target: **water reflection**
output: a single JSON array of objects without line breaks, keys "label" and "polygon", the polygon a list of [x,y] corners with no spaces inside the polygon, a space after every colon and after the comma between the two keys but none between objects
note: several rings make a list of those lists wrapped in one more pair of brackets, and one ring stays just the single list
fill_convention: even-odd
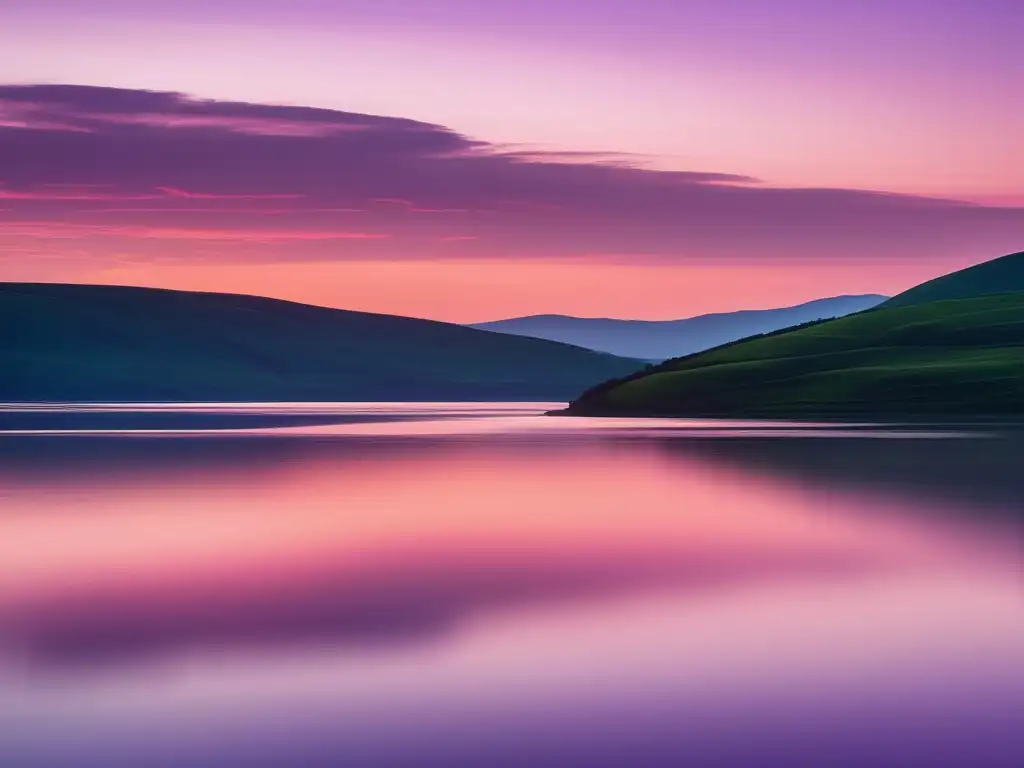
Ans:
[{"label": "water reflection", "polygon": [[[321,415],[324,421],[244,432],[0,436],[0,733],[9,733],[14,765],[1015,765],[1024,753],[1008,715],[1024,706],[1024,562],[1016,436],[985,433],[941,440],[940,433],[865,428],[540,419],[531,406],[390,406],[375,420],[350,406]],[[300,418],[317,418],[316,406],[291,407]],[[65,738],[49,738],[60,721]]]},{"label": "water reflection", "polygon": [[911,447],[898,440],[851,440],[821,439],[782,440],[753,437],[741,440],[664,440],[658,445],[683,459],[694,459],[736,468],[760,477],[791,482],[836,493],[875,494],[903,499],[921,509],[929,499],[935,511],[947,509],[972,513],[1024,515],[1024,430],[995,431],[986,430],[958,439],[914,440]]}]

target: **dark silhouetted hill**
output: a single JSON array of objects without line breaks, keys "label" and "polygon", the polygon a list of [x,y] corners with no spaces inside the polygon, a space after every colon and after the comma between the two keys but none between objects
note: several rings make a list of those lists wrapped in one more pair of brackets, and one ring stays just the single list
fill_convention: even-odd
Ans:
[{"label": "dark silhouetted hill", "polygon": [[77,401],[492,400],[563,400],[594,382],[635,370],[641,363],[555,342],[492,333],[441,322],[324,308],[252,296],[91,285],[0,283],[0,401]]}]

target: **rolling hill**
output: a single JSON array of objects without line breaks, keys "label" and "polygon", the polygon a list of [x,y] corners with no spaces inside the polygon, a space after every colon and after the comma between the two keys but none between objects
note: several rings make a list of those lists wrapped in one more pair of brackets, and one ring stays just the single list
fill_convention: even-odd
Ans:
[{"label": "rolling hill", "polygon": [[568,414],[664,415],[796,418],[1024,418],[1024,253],[1018,253],[918,286],[872,310],[735,342],[701,353],[671,360],[633,375],[592,387],[569,406]]},{"label": "rolling hill", "polygon": [[849,295],[817,300],[791,307],[710,314],[680,320],[650,321],[575,317],[563,315],[538,315],[476,324],[471,327],[504,333],[559,341],[622,356],[660,361],[668,358],[700,351],[738,339],[818,319],[839,317],[873,307],[885,301],[888,297],[877,295]]},{"label": "rolling hill", "polygon": [[906,291],[890,299],[884,304],[888,307],[906,306],[942,300],[978,297],[1020,291],[1024,291],[1024,251],[992,260],[930,280]]},{"label": "rolling hill", "polygon": [[487,332],[441,322],[324,308],[252,296],[91,285],[0,283],[0,401],[198,401],[367,400],[564,400],[593,382],[633,371],[642,363],[555,342]]}]

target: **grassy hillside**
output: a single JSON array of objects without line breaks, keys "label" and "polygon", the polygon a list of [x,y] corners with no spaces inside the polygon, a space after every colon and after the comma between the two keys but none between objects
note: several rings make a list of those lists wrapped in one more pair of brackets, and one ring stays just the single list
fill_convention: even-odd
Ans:
[{"label": "grassy hillside", "polygon": [[884,304],[888,307],[906,306],[950,299],[977,297],[1012,292],[1024,292],[1024,251],[985,262],[981,264],[933,279],[894,297]]},{"label": "grassy hillside", "polygon": [[639,362],[553,342],[493,333],[440,322],[323,308],[259,297],[106,286],[0,283],[0,401],[84,400],[89,401],[188,400],[351,400],[566,399],[593,382],[634,371]]},{"label": "grassy hillside", "polygon": [[1024,417],[1024,292],[890,306],[739,342],[651,367],[641,374],[593,387],[571,405],[570,413],[795,417],[849,417],[882,416],[960,417],[975,416]]}]

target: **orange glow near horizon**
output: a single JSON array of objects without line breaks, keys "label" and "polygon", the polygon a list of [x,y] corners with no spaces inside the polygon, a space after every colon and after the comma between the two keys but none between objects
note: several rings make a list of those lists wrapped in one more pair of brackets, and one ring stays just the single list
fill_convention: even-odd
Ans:
[{"label": "orange glow near horizon", "polygon": [[[644,319],[673,319],[715,312],[787,306],[832,295],[871,293],[894,294],[943,271],[932,262],[889,265],[881,273],[862,264],[828,262],[811,265],[739,264],[656,265],[589,262],[584,269],[577,261],[510,261],[440,262],[395,261],[236,265],[125,265],[93,273],[80,281],[87,282],[260,295],[331,307],[461,322],[477,322],[523,315],[555,313],[589,317],[614,317]],[[967,261],[948,265],[952,269],[968,265]]]}]

